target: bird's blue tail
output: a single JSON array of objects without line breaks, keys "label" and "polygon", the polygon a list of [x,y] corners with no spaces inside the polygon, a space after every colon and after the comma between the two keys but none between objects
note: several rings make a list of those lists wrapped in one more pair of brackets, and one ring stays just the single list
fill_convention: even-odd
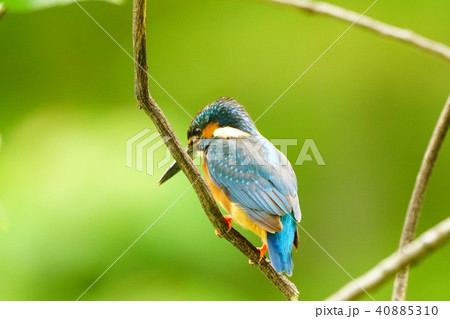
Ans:
[{"label": "bird's blue tail", "polygon": [[291,276],[294,267],[292,257],[292,247],[294,243],[294,239],[297,231],[296,226],[295,220],[293,214],[287,214],[280,217],[283,228],[282,232],[272,233],[267,233],[268,247],[269,255],[271,262],[275,269],[279,272],[285,272],[289,276]]}]

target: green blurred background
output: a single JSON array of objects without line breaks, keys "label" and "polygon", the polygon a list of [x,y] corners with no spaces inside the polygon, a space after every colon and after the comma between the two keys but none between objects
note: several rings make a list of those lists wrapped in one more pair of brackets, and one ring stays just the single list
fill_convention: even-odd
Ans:
[{"label": "green blurred background", "polygon": [[[26,13],[9,12],[0,20],[0,133],[3,141],[0,156],[0,300],[74,300],[190,185],[182,173],[160,188],[156,184],[164,169],[151,176],[126,166],[125,141],[144,128],[155,129],[148,117],[137,109],[133,93],[133,62],[76,4]],[[436,121],[450,90],[449,62],[409,46],[354,27],[256,123],[263,136],[277,138],[314,139],[326,163],[324,167],[310,161],[295,167],[303,216],[302,225],[352,276],[359,276],[397,248],[404,216],[420,162]],[[192,115],[201,107],[223,95],[237,98],[255,119],[349,26],[345,23],[271,4],[248,0],[148,0],[149,62],[151,75]],[[249,267],[246,258],[226,241],[216,237],[191,188],[85,295],[81,300],[281,300],[285,299],[255,267]],[[351,280],[304,232],[300,231],[300,250],[294,254],[295,269],[292,281],[299,287],[302,301],[323,299]],[[411,2],[379,1],[366,15],[415,31],[438,41],[450,44],[449,1]],[[448,300],[450,296],[450,247],[446,245],[411,270],[408,300]],[[421,216],[418,234],[449,216],[450,141],[446,140],[434,171]],[[81,3],[126,50],[131,53],[131,1],[119,6],[98,2]],[[183,142],[190,119],[153,81],[150,89]],[[372,1],[345,0],[332,2],[362,13]],[[377,300],[390,300],[391,281],[371,294]],[[294,162],[301,147],[290,147],[289,158]],[[260,241],[248,232],[242,232],[258,245]],[[165,156],[162,148],[156,156]]]}]

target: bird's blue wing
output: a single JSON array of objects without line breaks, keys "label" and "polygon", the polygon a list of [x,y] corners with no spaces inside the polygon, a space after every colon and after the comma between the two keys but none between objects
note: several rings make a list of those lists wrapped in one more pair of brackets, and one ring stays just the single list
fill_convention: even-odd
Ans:
[{"label": "bird's blue wing", "polygon": [[301,217],[297,194],[297,181],[292,168],[286,157],[278,150],[264,137],[259,135],[242,138],[230,139],[213,138],[209,141],[204,154],[206,163],[211,181],[228,196],[231,201],[237,203],[246,210],[251,220],[270,233],[279,232],[283,227],[279,217],[284,215],[293,213],[295,219],[299,221]]}]

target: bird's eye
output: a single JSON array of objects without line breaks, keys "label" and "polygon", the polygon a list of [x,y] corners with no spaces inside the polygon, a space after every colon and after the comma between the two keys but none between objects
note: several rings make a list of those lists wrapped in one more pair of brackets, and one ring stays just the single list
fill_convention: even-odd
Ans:
[{"label": "bird's eye", "polygon": [[194,134],[197,136],[200,136],[201,132],[201,129],[198,127],[197,126],[194,130]]}]

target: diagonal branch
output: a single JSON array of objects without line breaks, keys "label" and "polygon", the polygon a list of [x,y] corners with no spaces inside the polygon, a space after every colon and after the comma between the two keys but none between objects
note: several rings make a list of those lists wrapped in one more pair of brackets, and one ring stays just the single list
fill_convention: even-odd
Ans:
[{"label": "diagonal branch", "polygon": [[[166,137],[165,142],[174,158],[177,162],[191,183],[208,218],[211,223],[223,236],[227,240],[242,252],[248,259],[256,261],[259,259],[259,251],[246,239],[238,232],[234,228],[227,232],[228,226],[215,202],[207,185],[191,159],[183,148],[164,114],[150,94],[148,84],[148,71],[146,45],[146,0],[133,0],[133,48],[135,64],[135,93],[138,103],[139,108],[143,109],[152,120],[161,135]],[[275,271],[267,259],[265,257],[259,262],[254,263],[268,279],[285,295],[288,300],[298,300],[298,293],[296,286],[292,283],[283,275]]]},{"label": "diagonal branch", "polygon": [[[450,95],[441,113],[425,153],[415,184],[406,215],[402,232],[400,243],[400,248],[404,247],[414,239],[422,205],[425,194],[432,172],[433,168],[438,156],[439,151],[441,147],[450,124]],[[409,267],[406,267],[397,274],[393,291],[392,300],[405,300],[409,273]]]},{"label": "diagonal branch", "polygon": [[356,12],[342,8],[338,6],[324,2],[313,1],[309,0],[264,0],[267,1],[277,3],[289,6],[312,13],[320,14],[336,18],[359,26],[387,37],[396,39],[403,42],[420,48],[428,52],[436,55],[450,61],[450,47],[444,44],[431,40],[416,33],[410,30],[401,28],[391,25],[382,22],[366,16],[360,16],[360,14]]},{"label": "diagonal branch", "polygon": [[397,251],[382,261],[372,269],[355,280],[349,283],[327,299],[330,301],[346,301],[353,300],[365,293],[362,287],[366,290],[370,290],[376,288],[386,281],[398,271],[404,267],[418,261],[429,254],[450,239],[450,217],[449,217],[424,233],[418,238]]}]

